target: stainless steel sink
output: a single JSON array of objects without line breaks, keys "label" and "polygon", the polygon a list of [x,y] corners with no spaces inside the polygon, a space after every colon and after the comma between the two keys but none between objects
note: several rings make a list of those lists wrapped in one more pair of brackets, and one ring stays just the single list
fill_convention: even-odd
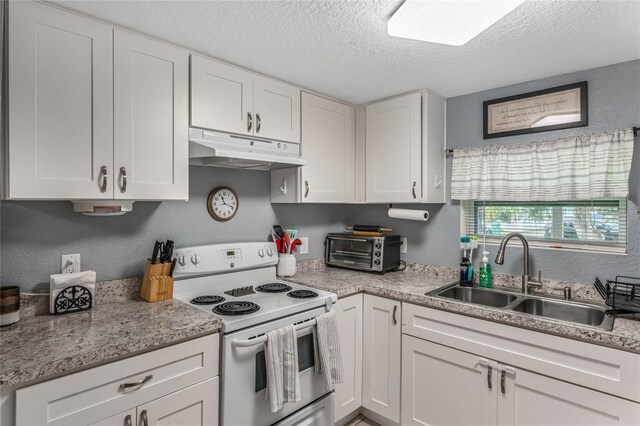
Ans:
[{"label": "stainless steel sink", "polygon": [[491,288],[471,287],[464,287],[455,282],[427,293],[426,295],[456,300],[462,302],[474,304],[546,318],[596,327],[610,331],[613,327],[614,318],[606,313],[606,308],[586,303],[562,300],[550,296],[534,295],[512,292],[508,290],[499,290]]},{"label": "stainless steel sink", "polygon": [[487,289],[475,287],[464,287],[456,285],[456,286],[444,289],[436,293],[436,295],[447,298],[455,299],[460,301],[494,307],[504,307],[515,301],[517,297],[511,294],[499,292]]},{"label": "stainless steel sink", "polygon": [[513,307],[513,311],[549,318],[583,324],[591,326],[601,326],[607,317],[603,308],[581,304],[537,298],[526,298]]}]

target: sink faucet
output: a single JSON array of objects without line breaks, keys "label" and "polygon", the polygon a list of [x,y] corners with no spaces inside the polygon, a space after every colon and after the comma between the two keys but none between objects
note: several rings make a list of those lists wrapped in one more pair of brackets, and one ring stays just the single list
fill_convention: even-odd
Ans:
[{"label": "sink faucet", "polygon": [[524,252],[523,257],[522,293],[527,294],[531,293],[532,289],[536,288],[538,289],[542,287],[541,276],[541,271],[539,271],[537,280],[531,278],[529,272],[529,246],[525,237],[521,233],[513,232],[505,236],[500,245],[495,261],[496,264],[504,265],[504,256],[507,244],[510,239],[515,237],[521,240]]}]

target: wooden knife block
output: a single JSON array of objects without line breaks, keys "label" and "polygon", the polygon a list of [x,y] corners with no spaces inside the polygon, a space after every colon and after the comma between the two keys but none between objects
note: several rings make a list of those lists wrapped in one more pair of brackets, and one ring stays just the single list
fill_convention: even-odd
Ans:
[{"label": "wooden knife block", "polygon": [[172,299],[173,297],[173,286],[174,282],[173,278],[169,276],[171,268],[171,262],[160,263],[152,264],[150,259],[147,259],[142,283],[140,293],[141,298],[149,302],[155,302]]}]

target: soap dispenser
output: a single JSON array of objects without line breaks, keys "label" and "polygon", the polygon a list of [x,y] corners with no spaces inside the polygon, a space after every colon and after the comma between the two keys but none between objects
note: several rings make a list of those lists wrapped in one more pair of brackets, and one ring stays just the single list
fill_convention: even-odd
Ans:
[{"label": "soap dispenser", "polygon": [[483,256],[480,267],[479,272],[479,286],[488,288],[492,286],[492,279],[491,266],[488,258],[489,252],[485,250],[482,254]]}]

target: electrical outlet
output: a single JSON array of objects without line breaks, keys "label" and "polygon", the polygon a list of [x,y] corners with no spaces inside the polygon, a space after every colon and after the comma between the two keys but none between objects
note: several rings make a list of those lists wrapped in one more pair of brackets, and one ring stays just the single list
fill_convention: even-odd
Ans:
[{"label": "electrical outlet", "polygon": [[301,244],[298,246],[299,254],[308,254],[309,250],[309,241],[308,237],[301,237],[300,240],[301,240]]},{"label": "electrical outlet", "polygon": [[407,237],[401,237],[401,246],[400,253],[403,254],[407,254],[408,248],[408,246]]},{"label": "electrical outlet", "polygon": [[80,272],[81,268],[81,254],[70,254],[68,255],[61,255],[61,273],[63,274]]}]

